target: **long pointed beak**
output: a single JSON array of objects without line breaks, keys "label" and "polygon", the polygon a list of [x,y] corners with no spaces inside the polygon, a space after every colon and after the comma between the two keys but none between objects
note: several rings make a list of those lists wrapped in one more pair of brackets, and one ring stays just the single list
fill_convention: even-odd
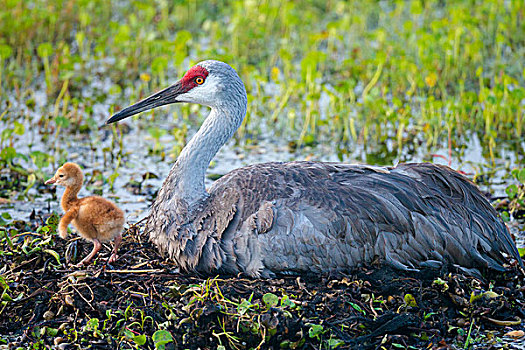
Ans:
[{"label": "long pointed beak", "polygon": [[177,96],[185,92],[186,92],[183,85],[180,80],[174,84],[169,87],[154,94],[130,106],[125,108],[112,116],[104,123],[107,125],[119,121],[123,119],[139,113],[145,111],[161,106],[165,105],[179,102],[177,100]]},{"label": "long pointed beak", "polygon": [[54,177],[50,179],[45,182],[46,185],[52,184],[56,183],[56,179]]}]

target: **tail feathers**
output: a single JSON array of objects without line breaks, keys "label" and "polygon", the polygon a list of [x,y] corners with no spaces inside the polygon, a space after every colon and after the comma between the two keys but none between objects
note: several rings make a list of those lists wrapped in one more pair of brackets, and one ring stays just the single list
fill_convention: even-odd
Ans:
[{"label": "tail feathers", "polygon": [[[465,265],[460,259],[456,262],[466,267],[478,265],[499,271],[505,271],[504,264],[508,263],[509,259],[515,259],[518,265],[524,267],[523,262],[508,229],[496,211],[474,183],[459,173],[445,166],[439,166],[428,163],[422,164],[403,164],[398,167],[404,172],[419,179],[426,186],[422,187],[426,195],[431,194],[433,199],[442,199],[451,210],[448,215],[436,215],[439,220],[451,221],[449,227],[453,227],[455,222],[467,220],[468,224],[458,231],[447,230],[453,237],[454,245],[447,244],[447,250],[452,249],[456,259],[463,254],[458,254],[465,249],[466,238],[473,245],[463,256],[468,260]],[[447,223],[442,223],[443,227]],[[469,228],[466,232],[464,228]]]}]

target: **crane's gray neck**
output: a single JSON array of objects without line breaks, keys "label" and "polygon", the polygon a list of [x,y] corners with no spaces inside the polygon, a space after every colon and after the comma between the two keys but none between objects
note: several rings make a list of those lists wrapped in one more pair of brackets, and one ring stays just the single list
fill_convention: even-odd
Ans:
[{"label": "crane's gray neck", "polygon": [[212,108],[210,113],[198,131],[184,148],[172,168],[164,186],[159,196],[164,195],[170,199],[174,197],[184,200],[190,207],[194,204],[207,197],[207,193],[205,187],[205,173],[211,161],[221,147],[230,139],[241,124],[246,112],[246,95],[244,92],[244,98],[237,101],[231,101]]}]

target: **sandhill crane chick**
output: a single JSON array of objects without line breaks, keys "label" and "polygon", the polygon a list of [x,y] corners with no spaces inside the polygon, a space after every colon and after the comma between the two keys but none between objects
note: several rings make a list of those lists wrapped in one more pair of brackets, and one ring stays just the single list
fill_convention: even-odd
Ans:
[{"label": "sandhill crane chick", "polygon": [[74,266],[78,267],[88,264],[98,252],[101,248],[101,242],[108,241],[114,239],[114,248],[108,262],[109,263],[116,261],[118,248],[121,242],[122,238],[121,234],[125,220],[123,211],[112,202],[104,198],[97,196],[91,196],[82,198],[78,198],[77,196],[82,186],[84,178],[82,171],[77,164],[68,162],[58,169],[53,177],[44,183],[65,186],[66,188],[61,200],[61,206],[65,213],[60,221],[58,230],[61,238],[65,239],[67,236],[67,227],[71,222],[83,238],[93,242],[94,246],[92,252],[78,264]]}]

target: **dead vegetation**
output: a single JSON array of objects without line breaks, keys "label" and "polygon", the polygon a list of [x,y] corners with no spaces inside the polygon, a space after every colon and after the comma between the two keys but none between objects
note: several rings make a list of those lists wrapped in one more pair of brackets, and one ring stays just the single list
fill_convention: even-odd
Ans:
[{"label": "dead vegetation", "polygon": [[143,235],[139,224],[126,232],[120,258],[113,266],[104,265],[103,258],[109,256],[110,248],[105,247],[101,258],[85,269],[66,269],[66,260],[74,262],[90,245],[79,239],[67,241],[58,239],[55,232],[57,217],[52,215],[45,223],[34,218],[33,224],[18,221],[5,223],[6,230],[17,230],[8,241],[3,234],[0,281],[3,291],[0,313],[0,332],[4,343],[24,347],[44,348],[54,345],[61,349],[78,348],[135,348],[245,349],[254,348],[327,348],[372,349],[421,348],[444,349],[453,346],[460,348],[502,348],[502,335],[514,329],[514,337],[519,337],[524,313],[523,276],[516,270],[482,280],[456,273],[429,271],[416,274],[401,273],[384,267],[361,268],[346,276],[309,277],[285,276],[271,280],[255,280],[242,277],[212,277],[181,274],[161,257]]}]

